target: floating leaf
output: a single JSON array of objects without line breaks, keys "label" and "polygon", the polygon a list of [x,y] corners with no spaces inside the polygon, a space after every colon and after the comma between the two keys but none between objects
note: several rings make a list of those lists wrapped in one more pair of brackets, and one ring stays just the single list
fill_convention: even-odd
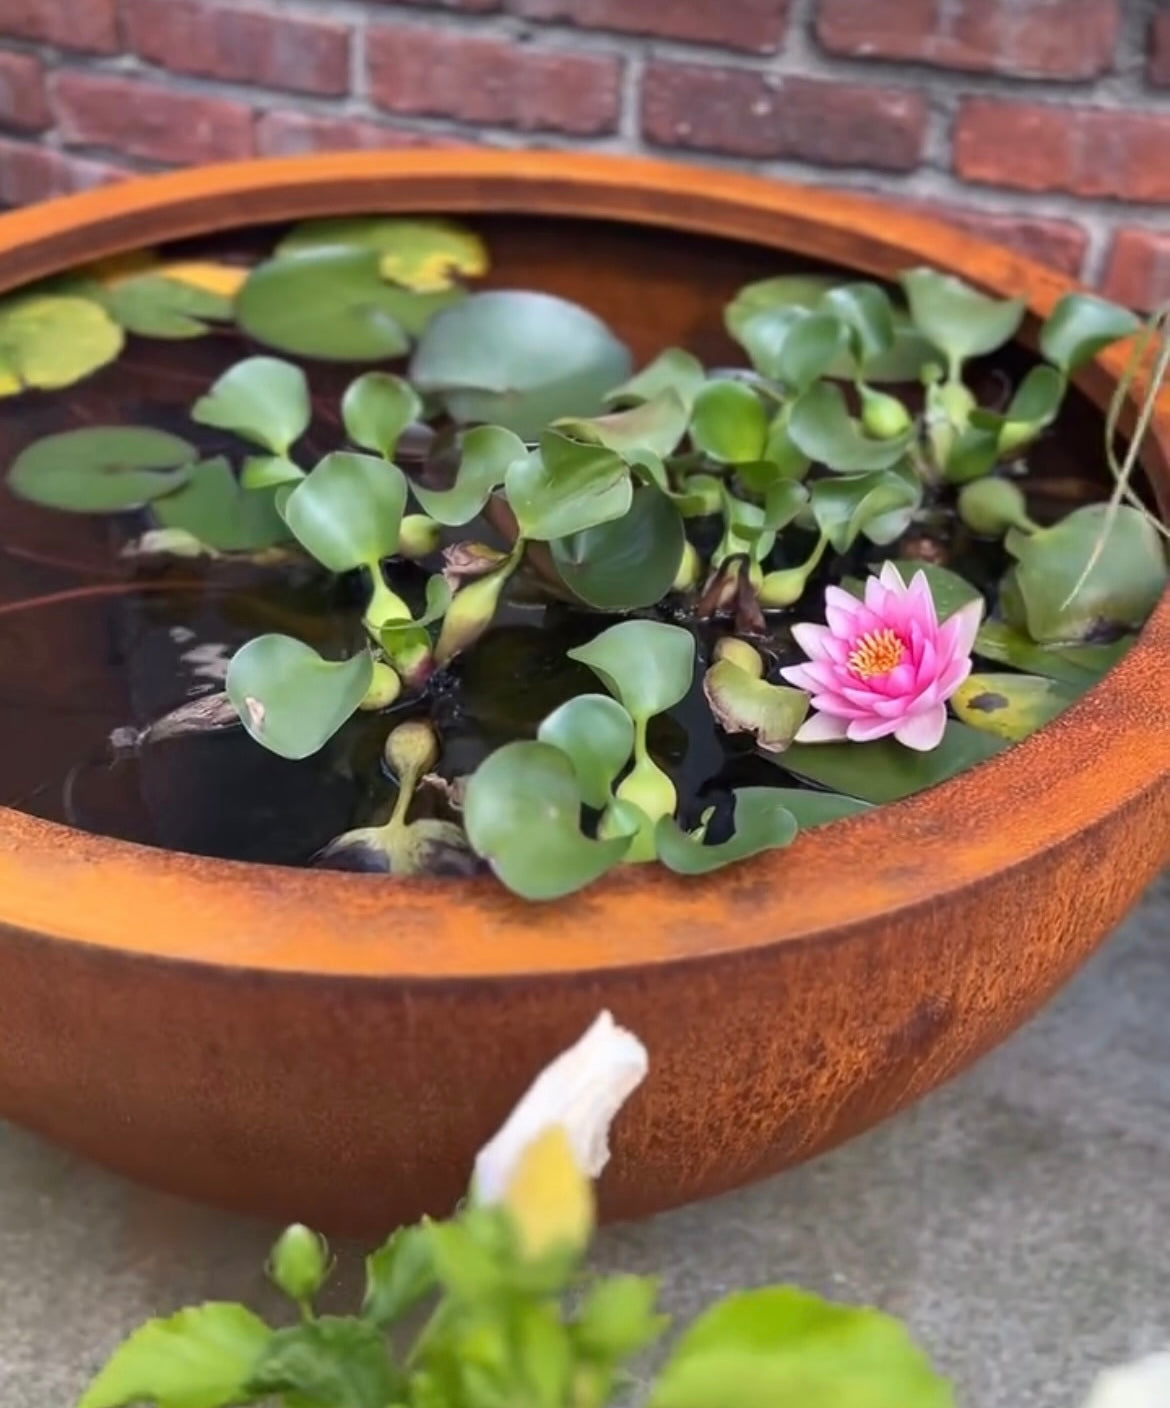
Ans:
[{"label": "floating leaf", "polygon": [[296,254],[328,247],[354,247],[373,250],[380,255],[379,267],[382,278],[417,292],[435,292],[451,287],[459,277],[480,278],[488,269],[488,252],[482,240],[472,231],[452,221],[436,218],[360,216],[310,220],[294,227],[276,248],[279,255]]},{"label": "floating leaf", "polygon": [[392,459],[400,436],[407,426],[420,417],[422,409],[421,400],[411,386],[401,378],[384,372],[368,372],[356,379],[346,388],[341,405],[342,420],[348,437],[354,444]]},{"label": "floating leaf", "polygon": [[363,566],[372,567],[395,553],[407,494],[405,477],[395,466],[373,456],[336,451],[323,458],[311,473],[290,492],[280,506],[286,525],[305,549],[330,572],[341,573]]},{"label": "floating leaf", "polygon": [[855,476],[837,476],[816,481],[810,489],[811,509],[817,525],[837,553],[845,553],[862,533],[877,543],[892,542],[904,532],[921,500],[921,485],[912,473],[902,474],[892,468]]},{"label": "floating leaf", "polygon": [[765,752],[781,752],[789,746],[808,712],[810,698],[804,691],[783,685],[773,684],[755,676],[729,658],[716,661],[705,673],[703,683],[705,697],[719,726],[728,733],[746,732],[753,735],[758,746]]},{"label": "floating leaf", "polygon": [[185,485],[153,502],[153,513],[163,528],[184,530],[200,542],[220,552],[254,552],[288,541],[289,533],[275,506],[273,490],[250,491],[242,489],[227,459],[218,457],[199,463]]},{"label": "floating leaf", "polygon": [[669,709],[682,700],[690,688],[694,668],[695,644],[692,635],[683,628],[655,621],[633,620],[619,623],[603,631],[590,642],[567,652],[570,657],[588,666],[638,722]]},{"label": "floating leaf", "polygon": [[765,491],[764,522],[766,530],[777,532],[788,526],[803,512],[810,502],[810,494],[804,485],[794,480],[783,479],[768,486]]},{"label": "floating leaf", "polygon": [[756,461],[762,458],[768,433],[768,417],[759,396],[744,383],[729,380],[707,382],[695,399],[690,430],[691,438],[696,447],[718,462],[730,464]]},{"label": "floating leaf", "polygon": [[[982,598],[982,593],[961,575],[947,568],[913,559],[890,559],[891,563],[898,571],[903,581],[908,584],[918,572],[922,572],[929,587],[939,621],[944,621],[965,605]],[[864,583],[852,578],[842,580],[842,587],[858,598],[864,597]]]},{"label": "floating leaf", "polygon": [[1062,712],[1078,697],[1080,690],[1044,677],[1014,673],[973,674],[958,688],[949,702],[956,715],[963,723],[1011,742],[1022,740]]},{"label": "floating leaf", "polygon": [[285,635],[267,634],[251,639],[231,658],[225,688],[244,725],[255,740],[282,757],[298,760],[317,752],[359,708],[373,677],[373,660],[366,651],[339,662],[324,660],[311,646]]},{"label": "floating leaf", "polygon": [[654,605],[669,591],[678,572],[686,542],[684,523],[677,507],[654,486],[642,485],[634,490],[630,508],[623,516],[550,542],[553,560],[563,581],[578,598],[594,608],[607,611],[626,611]]},{"label": "floating leaf", "polygon": [[1090,294],[1070,293],[1062,296],[1042,326],[1040,332],[1040,349],[1043,355],[1065,374],[1071,374],[1093,358],[1109,344],[1134,334],[1141,325],[1140,319],[1129,310]]},{"label": "floating leaf", "polygon": [[217,379],[208,392],[197,401],[191,412],[192,419],[200,423],[229,431],[261,446],[277,457],[286,457],[292,445],[307,429],[312,414],[307,380],[301,368],[281,359],[256,355],[236,363]]},{"label": "floating leaf", "polygon": [[53,509],[102,514],[138,507],[175,490],[191,477],[198,454],[194,446],[174,435],[149,428],[92,426],[48,435],[28,445],[11,465],[7,478],[9,488],[18,497]]},{"label": "floating leaf", "polygon": [[230,321],[234,313],[231,298],[173,277],[161,270],[121,280],[102,292],[100,301],[113,318],[127,331],[140,336],[176,340],[200,337],[211,331],[210,323]]},{"label": "floating leaf", "polygon": [[907,296],[912,320],[929,342],[944,353],[953,372],[967,359],[994,351],[1013,337],[1023,318],[1025,303],[1023,299],[1004,300],[988,297],[954,276],[928,268],[918,268],[903,272],[899,278]]},{"label": "floating leaf", "polygon": [[788,434],[798,449],[812,460],[838,472],[847,473],[888,468],[896,463],[905,453],[912,439],[912,431],[887,439],[871,439],[863,435],[850,415],[843,394],[838,387],[822,382],[813,385],[792,403],[788,421]]},{"label": "floating leaf", "polygon": [[592,882],[621,859],[629,848],[632,837],[621,836],[602,841],[586,838],[580,828],[582,797],[572,760],[559,748],[544,742],[519,741],[506,744],[489,755],[466,782],[462,819],[472,848],[487,861],[505,886],[527,900],[548,900],[572,893]]},{"label": "floating leaf", "polygon": [[933,750],[922,752],[905,747],[892,738],[860,743],[854,742],[795,744],[775,759],[786,771],[848,796],[876,804],[895,801],[932,787],[999,752],[1005,745],[999,738],[950,720],[940,744]]},{"label": "floating leaf", "polygon": [[1022,632],[1001,621],[985,621],[978,630],[973,653],[984,659],[1086,689],[1112,667],[1133,643],[1133,636],[1126,637],[1108,646],[1086,646],[1064,647],[1038,645]]},{"label": "floating leaf", "polygon": [[549,294],[531,291],[489,291],[470,296],[435,318],[425,331],[411,360],[410,379],[421,393],[439,395],[455,421],[496,423],[532,440],[552,421],[565,416],[592,416],[601,410],[607,392],[630,374],[630,351],[589,310]]},{"label": "floating leaf", "polygon": [[510,431],[498,426],[480,426],[464,431],[460,441],[461,458],[455,481],[450,489],[437,491],[412,482],[411,490],[422,507],[432,518],[447,526],[458,526],[469,522],[482,511],[493,491],[504,483],[507,471],[512,464],[527,459],[529,453],[523,441]]},{"label": "floating leaf", "polygon": [[123,347],[123,331],[97,303],[82,297],[29,294],[12,296],[0,302],[0,397],[16,395],[28,388],[51,390],[71,385],[115,359]]},{"label": "floating leaf", "polygon": [[248,456],[242,466],[240,480],[242,487],[247,490],[258,490],[294,484],[306,477],[305,471],[287,457],[278,455]]},{"label": "floating leaf", "polygon": [[880,285],[867,281],[858,281],[838,286],[827,291],[820,304],[821,308],[835,314],[849,331],[854,359],[863,371],[870,362],[886,355],[894,345],[895,335],[894,310],[887,293]]},{"label": "floating leaf", "polygon": [[706,844],[685,832],[671,816],[660,817],[655,826],[654,839],[658,857],[668,869],[683,875],[701,875],[768,850],[788,845],[797,835],[797,822],[774,789],[763,787],[746,787],[734,791],[734,833],[728,840],[718,844]]},{"label": "floating leaf", "polygon": [[784,335],[775,354],[774,375],[792,392],[798,394],[808,388],[816,379],[825,374],[839,357],[846,342],[846,331],[839,317],[831,312],[815,312],[795,320]]},{"label": "floating leaf", "polygon": [[541,437],[540,448],[508,466],[505,477],[505,492],[523,539],[542,541],[563,538],[627,514],[632,504],[632,486],[628,469],[618,454],[603,447],[579,444],[549,430]]},{"label": "floating leaf", "polygon": [[647,451],[661,458],[668,456],[676,449],[686,432],[689,419],[688,408],[673,389],[668,389],[631,408],[591,419],[567,418],[556,421],[553,428],[572,439],[604,446],[628,458],[637,451]]},{"label": "floating leaf", "polygon": [[168,279],[219,296],[226,300],[233,300],[245,281],[249,271],[245,266],[202,260],[195,261],[182,260],[165,262],[157,271]]},{"label": "floating leaf", "polygon": [[605,400],[607,404],[617,405],[650,401],[665,391],[673,391],[684,406],[690,409],[698,392],[706,380],[706,372],[701,362],[691,353],[679,348],[669,348],[660,353],[653,361],[631,378],[607,393]]},{"label": "floating leaf", "polygon": [[780,802],[794,817],[801,832],[872,810],[871,804],[833,792],[816,791],[806,788],[777,788],[772,790]]},{"label": "floating leaf", "polygon": [[557,747],[571,759],[584,805],[600,810],[610,802],[613,784],[627,764],[634,749],[634,724],[626,708],[606,695],[587,694],[574,697],[558,708],[541,723],[537,736],[540,741]]}]

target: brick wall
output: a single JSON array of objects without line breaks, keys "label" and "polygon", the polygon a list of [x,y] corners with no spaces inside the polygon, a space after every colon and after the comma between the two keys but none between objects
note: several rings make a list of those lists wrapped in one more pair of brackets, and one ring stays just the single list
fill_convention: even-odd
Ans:
[{"label": "brick wall", "polygon": [[1170,0],[399,0],[0,0],[0,203],[13,205],[174,164],[345,147],[422,146],[464,142],[641,151],[735,166],[800,181],[877,191],[1008,243],[1141,306],[1170,297]]}]

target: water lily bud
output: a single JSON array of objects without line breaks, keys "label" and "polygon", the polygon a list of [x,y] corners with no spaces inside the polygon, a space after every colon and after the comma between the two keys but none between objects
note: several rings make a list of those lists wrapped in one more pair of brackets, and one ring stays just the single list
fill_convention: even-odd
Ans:
[{"label": "water lily bud", "polygon": [[391,666],[382,661],[376,661],[373,666],[373,672],[370,685],[359,707],[362,711],[374,712],[387,708],[396,701],[402,690],[402,680]]},{"label": "water lily bud", "polygon": [[716,661],[728,660],[754,679],[761,679],[764,673],[764,662],[761,654],[749,644],[732,636],[721,637],[714,647],[713,656]]},{"label": "water lily bud", "polygon": [[461,542],[444,548],[442,577],[455,592],[467,581],[481,577],[501,566],[506,561],[506,554],[483,544],[472,542]]},{"label": "water lily bud", "polygon": [[1026,499],[1019,487],[1010,481],[999,477],[988,477],[969,482],[963,486],[958,495],[957,507],[960,518],[974,533],[991,538],[1000,538],[1013,526],[1027,533],[1035,528],[1028,516]]},{"label": "water lily bud", "polygon": [[268,1271],[273,1282],[285,1295],[298,1304],[305,1304],[314,1297],[326,1280],[330,1269],[330,1259],[328,1245],[323,1238],[304,1225],[294,1224],[286,1229],[277,1240],[270,1257]]},{"label": "water lily bud", "polygon": [[437,550],[440,540],[440,525],[426,514],[406,515],[401,521],[398,546],[398,555],[412,560],[425,557]]},{"label": "water lily bud", "polygon": [[437,734],[430,722],[424,719],[413,719],[402,723],[391,731],[384,748],[384,756],[387,764],[393,774],[400,782],[405,778],[417,779],[432,769],[439,756],[439,742]]},{"label": "water lily bud", "polygon": [[678,592],[690,591],[698,584],[702,571],[702,561],[695,547],[688,541],[685,545],[678,569],[670,590]]},{"label": "water lily bud", "polygon": [[434,652],[436,663],[443,664],[471,646],[489,627],[504,588],[518,564],[519,558],[508,557],[502,566],[460,588],[447,609]]},{"label": "water lily bud", "polygon": [[878,439],[891,439],[904,433],[912,425],[912,419],[902,402],[893,396],[864,386],[859,386],[862,424],[867,433]]},{"label": "water lily bud", "polygon": [[762,606],[767,609],[777,609],[794,605],[803,595],[807,581],[808,573],[804,566],[771,571],[765,575],[759,591],[759,599]]}]

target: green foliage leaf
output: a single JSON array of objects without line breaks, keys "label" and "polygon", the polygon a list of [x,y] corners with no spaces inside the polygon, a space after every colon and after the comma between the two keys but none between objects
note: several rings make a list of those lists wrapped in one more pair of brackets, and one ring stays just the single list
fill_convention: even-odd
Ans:
[{"label": "green foliage leaf", "polygon": [[372,456],[336,451],[326,456],[283,500],[280,508],[287,526],[304,548],[329,571],[339,573],[374,564],[395,553],[407,495],[406,479],[395,466]]},{"label": "green foliage leaf", "polygon": [[363,1317],[382,1329],[392,1326],[433,1290],[436,1283],[428,1229],[425,1223],[400,1227],[375,1251],[366,1258],[366,1285],[362,1308]]},{"label": "green foliage leaf", "polygon": [[848,329],[854,359],[863,371],[869,363],[888,354],[895,344],[894,310],[887,293],[879,284],[866,281],[856,281],[830,289],[823,297],[821,307],[835,315]]},{"label": "green foliage leaf", "polygon": [[306,477],[305,471],[287,457],[276,455],[247,456],[241,468],[240,483],[245,490],[275,489],[283,485],[295,484]]},{"label": "green foliage leaf", "polygon": [[846,342],[846,330],[840,318],[833,312],[814,312],[794,320],[780,342],[773,364],[776,377],[792,392],[798,394],[805,390],[837,361]]},{"label": "green foliage leaf", "polygon": [[971,727],[984,730],[1009,742],[1019,741],[1053,719],[1073,702],[1081,691],[1072,686],[1039,676],[1013,673],[972,674],[958,689],[949,702],[957,717]]},{"label": "green foliage leaf", "polygon": [[778,532],[793,522],[806,508],[810,501],[809,491],[799,481],[783,479],[768,486],[765,491],[764,522],[767,531]]},{"label": "green foliage leaf", "polygon": [[608,696],[587,694],[573,697],[544,719],[538,730],[538,739],[561,749],[572,762],[581,796],[586,806],[601,810],[610,802],[613,783],[629,761],[634,748],[634,724],[624,706]]},{"label": "green foliage leaf", "polygon": [[834,1304],[792,1287],[771,1287],[731,1294],[701,1315],[683,1336],[657,1380],[649,1400],[649,1408],[774,1408],[784,1405],[802,1408],[955,1408],[951,1387],[932,1368],[900,1322],[875,1310]]},{"label": "green foliage leaf", "polygon": [[715,662],[705,673],[703,685],[705,695],[717,723],[728,733],[747,732],[753,735],[759,748],[767,752],[781,752],[790,744],[808,712],[809,697],[804,691],[787,686],[774,684],[753,675],[730,659],[722,659]]},{"label": "green foliage leaf", "polygon": [[169,493],[187,481],[194,471],[197,452],[192,444],[168,433],[143,427],[92,426],[48,435],[31,443],[21,452],[8,470],[7,485],[17,497],[51,508],[83,513],[109,513],[137,507]]},{"label": "green foliage leaf", "polygon": [[686,432],[689,419],[689,410],[674,389],[667,389],[632,407],[595,418],[562,418],[552,427],[562,434],[577,441],[602,445],[629,459],[638,452],[647,451],[660,458],[668,456],[676,449]]},{"label": "green foliage leaf", "polygon": [[463,820],[469,842],[506,887],[527,900],[548,900],[572,893],[592,882],[621,859],[630,846],[631,836],[621,836],[602,841],[585,838],[580,825],[582,797],[572,760],[559,748],[544,742],[519,741],[506,744],[488,756],[466,783]]},{"label": "green foliage leaf", "polygon": [[962,428],[954,438],[945,460],[943,477],[952,484],[962,485],[987,476],[994,470],[1000,458],[1000,433],[998,425],[989,426],[985,424],[971,423]]},{"label": "green foliage leaf", "polygon": [[634,489],[630,508],[623,516],[551,542],[552,557],[561,578],[580,600],[602,611],[626,611],[654,605],[668,592],[678,572],[686,542],[683,520],[673,501],[651,485],[641,485]]},{"label": "green foliage leaf", "polygon": [[1004,300],[988,297],[954,276],[928,268],[919,268],[903,272],[900,280],[907,297],[912,320],[928,341],[945,354],[951,367],[955,369],[968,359],[994,351],[1013,337],[1022,321],[1025,305],[1022,299]]},{"label": "green foliage leaf", "polygon": [[623,704],[635,721],[643,721],[672,707],[683,699],[690,687],[694,671],[695,643],[689,630],[657,621],[631,620],[617,623],[598,634],[593,640],[568,652],[569,657],[587,665],[600,679],[610,693]]},{"label": "green foliage leaf", "polygon": [[200,423],[229,431],[261,446],[275,456],[286,457],[291,446],[307,429],[311,415],[308,383],[303,371],[293,364],[278,358],[255,356],[236,363],[221,375],[206,394],[197,401],[191,412],[192,419]]},{"label": "green foliage leaf", "polygon": [[326,661],[310,645],[280,634],[266,634],[248,641],[231,659],[224,688],[247,730],[256,741],[283,757],[296,760],[310,756],[323,746],[359,707],[373,678],[373,662],[366,651],[340,662]]},{"label": "green foliage leaf", "polygon": [[584,1356],[604,1362],[621,1362],[651,1345],[667,1327],[669,1318],[656,1312],[659,1284],[657,1278],[625,1274],[606,1277],[593,1283],[583,1297],[572,1330],[574,1344]]},{"label": "green foliage leaf", "polygon": [[658,857],[668,869],[683,875],[700,875],[753,856],[763,851],[788,845],[797,835],[797,822],[773,789],[764,787],[748,787],[735,790],[734,833],[727,841],[712,845],[705,844],[682,829],[672,816],[660,817],[655,826],[654,841]]},{"label": "green foliage leaf", "polygon": [[1095,645],[1060,647],[1039,645],[1032,641],[1022,632],[1001,621],[984,621],[975,640],[974,653],[981,658],[1086,689],[1111,668],[1132,645],[1134,637],[1127,636],[1109,645]]},{"label": "green foliage leaf", "polygon": [[503,426],[528,439],[534,439],[548,423],[565,416],[592,416],[602,409],[607,392],[630,374],[630,353],[590,311],[553,295],[530,291],[490,291],[470,296],[433,320],[420,340],[411,362],[410,379],[420,392],[441,397],[450,415],[458,422],[487,422]]},{"label": "green foliage leaf", "polygon": [[233,302],[223,295],[158,273],[149,272],[119,280],[111,286],[102,289],[99,300],[114,319],[127,331],[140,336],[176,340],[200,337],[211,331],[209,323],[232,321]]},{"label": "green foliage leaf", "polygon": [[298,254],[323,248],[349,247],[376,251],[379,257],[379,272],[384,279],[416,292],[434,292],[450,287],[459,276],[470,278],[482,276],[488,268],[488,252],[483,242],[471,229],[441,218],[358,216],[310,220],[293,227],[276,249],[279,255]]},{"label": "green foliage leaf", "polygon": [[0,397],[16,395],[28,388],[50,390],[72,385],[116,358],[124,343],[123,331],[100,305],[88,298],[63,295],[25,294],[11,296],[0,302]]},{"label": "green foliage leaf", "polygon": [[691,353],[679,348],[669,348],[660,353],[654,360],[634,376],[608,392],[605,398],[606,403],[612,405],[637,404],[652,400],[664,392],[672,391],[689,411],[698,392],[706,380],[706,372],[701,362]]},{"label": "green foliage leaf", "polygon": [[249,1381],[248,1389],[253,1398],[272,1394],[295,1395],[296,1408],[386,1408],[397,1401],[404,1386],[401,1376],[391,1365],[385,1343],[379,1329],[368,1321],[347,1317],[324,1316],[274,1333]]},{"label": "green foliage leaf", "polygon": [[798,449],[812,460],[838,472],[850,473],[889,468],[903,456],[910,444],[913,432],[882,440],[866,438],[850,415],[843,395],[839,387],[821,382],[809,387],[791,406],[787,427],[789,436]]},{"label": "green foliage leaf", "polygon": [[181,1310],[170,1318],[149,1320],[122,1343],[83,1394],[77,1408],[122,1408],[145,1401],[163,1408],[221,1408],[247,1400],[246,1387],[253,1371],[266,1352],[274,1333],[256,1316],[240,1304],[210,1303]]},{"label": "green foliage leaf", "polygon": [[1064,373],[1070,374],[1085,364],[1111,343],[1133,335],[1140,326],[1140,319],[1129,310],[1090,294],[1069,292],[1060,299],[1042,326],[1040,333],[1040,348],[1043,355]]},{"label": "green foliage leaf", "polygon": [[550,430],[541,435],[540,448],[509,464],[505,474],[505,493],[523,538],[544,541],[566,537],[621,517],[632,508],[632,485],[628,469],[619,455],[601,446],[582,445]]},{"label": "green foliage leaf", "polygon": [[715,380],[707,383],[695,398],[690,429],[691,439],[697,448],[720,463],[733,464],[756,461],[762,458],[768,434],[768,417],[759,396],[747,385],[733,380]]},{"label": "green foliage leaf", "polygon": [[795,819],[801,832],[871,810],[871,805],[858,799],[831,792],[817,791],[806,788],[771,788],[781,804]]},{"label": "green foliage leaf", "polygon": [[521,1385],[516,1399],[535,1408],[561,1408],[567,1401],[574,1364],[574,1359],[567,1331],[555,1306],[530,1299],[519,1302],[513,1320],[515,1366]]},{"label": "green foliage leaf", "polygon": [[423,404],[414,389],[402,378],[383,372],[369,372],[355,379],[345,391],[341,405],[343,423],[348,437],[354,444],[392,460],[400,436],[405,428],[420,416]]},{"label": "green foliage leaf", "polygon": [[878,544],[892,542],[904,532],[921,500],[922,486],[912,472],[887,469],[854,476],[837,476],[816,481],[811,487],[810,497],[812,512],[819,530],[827,536],[834,551],[842,553],[848,550],[862,533]]},{"label": "green foliage leaf", "polygon": [[153,513],[162,527],[182,529],[207,546],[223,553],[258,551],[288,540],[289,533],[275,506],[274,490],[251,491],[242,489],[227,460],[221,456],[198,463],[186,484],[154,502]]},{"label": "green foliage leaf", "polygon": [[432,490],[412,482],[412,493],[426,512],[438,522],[447,526],[460,526],[472,520],[482,511],[493,491],[504,483],[507,471],[512,464],[527,459],[529,453],[523,441],[511,431],[498,426],[478,426],[465,431],[461,438],[461,458],[454,484],[447,490]]},{"label": "green foliage leaf", "polygon": [[939,746],[923,753],[903,746],[890,737],[863,743],[854,742],[795,744],[774,760],[788,772],[850,797],[876,804],[896,801],[938,784],[999,752],[1006,745],[991,735],[950,720]]}]

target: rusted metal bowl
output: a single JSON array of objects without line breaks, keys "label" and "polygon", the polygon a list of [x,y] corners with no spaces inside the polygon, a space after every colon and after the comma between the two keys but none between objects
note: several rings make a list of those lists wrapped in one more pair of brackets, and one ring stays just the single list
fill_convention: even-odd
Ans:
[{"label": "rusted metal bowl", "polygon": [[[608,1006],[652,1051],[651,1077],[622,1116],[602,1195],[610,1215],[639,1215],[756,1180],[858,1133],[960,1070],[1032,1014],[1094,949],[1170,853],[1170,600],[1164,601],[1124,662],[1058,720],[1016,748],[930,792],[799,838],[791,848],[689,883],[649,866],[611,875],[581,896],[553,905],[525,905],[493,882],[403,882],[212,861],[116,842],[0,810],[0,1114],[127,1176],[180,1194],[342,1232],[374,1233],[425,1209],[444,1211],[463,1190],[473,1155],[538,1068]],[[669,343],[718,347],[720,305],[741,282],[773,271],[778,250],[883,278],[920,261],[954,271],[990,292],[1020,294],[1042,316],[1069,285],[1016,255],[868,201],[715,171],[563,153],[429,152],[327,156],[200,169],[102,189],[0,218],[0,286],[6,288],[103,254],[243,225],[362,210],[491,214],[498,282],[544,287],[588,303],[647,356]],[[1145,465],[1165,504],[1170,485],[1170,401],[1164,399]],[[1118,368],[1108,356],[1084,375],[1082,389],[1103,404]]]}]

